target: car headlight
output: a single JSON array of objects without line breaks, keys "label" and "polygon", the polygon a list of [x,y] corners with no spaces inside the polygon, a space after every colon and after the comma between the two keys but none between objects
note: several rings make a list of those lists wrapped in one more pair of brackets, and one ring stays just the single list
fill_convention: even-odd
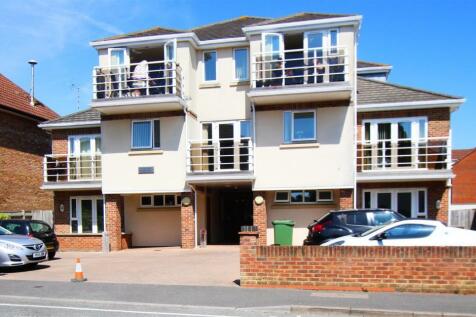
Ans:
[{"label": "car headlight", "polygon": [[344,244],[346,242],[344,241],[339,241],[329,244],[329,246],[339,246]]},{"label": "car headlight", "polygon": [[0,242],[0,248],[2,248],[6,250],[22,250],[23,248],[22,246],[6,242]]}]

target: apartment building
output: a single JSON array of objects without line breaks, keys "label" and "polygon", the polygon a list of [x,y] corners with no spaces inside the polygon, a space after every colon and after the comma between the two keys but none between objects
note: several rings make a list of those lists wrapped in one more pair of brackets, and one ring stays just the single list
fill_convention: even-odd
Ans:
[{"label": "apartment building", "polygon": [[294,244],[302,244],[309,223],[329,210],[359,207],[393,208],[408,216],[447,220],[452,173],[450,116],[465,101],[460,98],[394,84],[387,81],[391,65],[359,61],[357,49],[362,16],[313,13],[301,13],[281,18],[242,17],[186,30],[177,30],[160,27],[98,40],[89,43],[98,51],[98,65],[92,68],[92,100],[90,109],[41,124],[53,135],[53,153],[46,156],[44,189],[54,191],[56,228],[65,249],[101,249],[101,232],[107,231],[112,250],[132,246],[178,246],[193,248],[206,233],[208,244],[236,244],[241,225],[257,225],[261,244],[273,244],[272,220],[290,219],[295,221]]}]

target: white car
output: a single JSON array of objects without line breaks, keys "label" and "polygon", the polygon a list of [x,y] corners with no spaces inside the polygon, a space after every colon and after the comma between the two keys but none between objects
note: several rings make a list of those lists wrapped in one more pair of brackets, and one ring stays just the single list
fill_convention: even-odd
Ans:
[{"label": "white car", "polygon": [[408,219],[385,225],[373,228],[360,234],[346,236],[331,240],[321,245],[323,246],[476,246],[476,231],[448,227],[439,221],[429,220]]}]

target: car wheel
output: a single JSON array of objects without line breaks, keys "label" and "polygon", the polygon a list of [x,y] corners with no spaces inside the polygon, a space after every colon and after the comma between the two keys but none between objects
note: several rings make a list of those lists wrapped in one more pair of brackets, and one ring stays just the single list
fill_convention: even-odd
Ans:
[{"label": "car wheel", "polygon": [[26,265],[28,266],[27,267],[30,269],[35,269],[37,268],[39,263],[30,263]]},{"label": "car wheel", "polygon": [[56,252],[49,252],[48,254],[48,258],[49,260],[54,259],[54,258],[56,254]]}]

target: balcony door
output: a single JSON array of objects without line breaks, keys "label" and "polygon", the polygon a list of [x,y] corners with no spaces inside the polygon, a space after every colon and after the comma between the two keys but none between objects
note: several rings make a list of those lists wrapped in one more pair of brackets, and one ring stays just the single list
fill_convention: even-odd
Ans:
[{"label": "balcony door", "polygon": [[164,46],[164,52],[165,74],[165,84],[166,82],[165,92],[168,94],[175,93],[174,80],[175,71],[174,66],[175,68],[176,50],[176,40],[172,40],[166,42]]},{"label": "balcony door", "polygon": [[283,64],[284,56],[284,41],[283,34],[277,33],[262,33],[262,59],[264,60],[259,61],[258,67],[260,68],[264,82],[265,85],[274,84],[283,84],[283,72],[284,62]]},{"label": "balcony door", "polygon": [[427,218],[427,193],[426,189],[420,188],[400,188],[398,189],[380,189],[364,190],[363,195],[363,208],[378,208],[389,209],[397,211],[408,218]]},{"label": "balcony door", "polygon": [[91,180],[95,179],[101,175],[101,165],[100,161],[101,147],[101,140],[99,135],[84,135],[82,136],[70,136],[68,141],[69,143],[68,150],[69,148],[68,158],[69,166],[68,170],[69,180]]}]

